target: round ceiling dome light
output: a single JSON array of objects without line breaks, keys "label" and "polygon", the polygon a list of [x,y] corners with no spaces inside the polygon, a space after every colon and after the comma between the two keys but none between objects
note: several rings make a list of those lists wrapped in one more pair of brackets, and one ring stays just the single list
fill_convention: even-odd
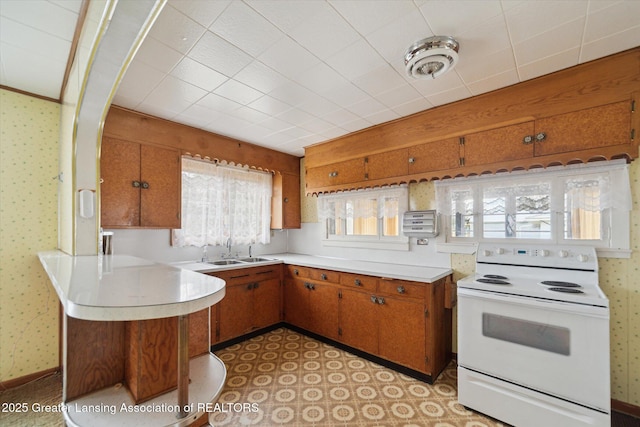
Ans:
[{"label": "round ceiling dome light", "polygon": [[416,78],[430,77],[434,79],[439,76],[454,68],[458,60],[459,43],[453,37],[447,36],[434,36],[417,41],[411,45],[405,54],[404,59],[407,72],[409,76]]}]

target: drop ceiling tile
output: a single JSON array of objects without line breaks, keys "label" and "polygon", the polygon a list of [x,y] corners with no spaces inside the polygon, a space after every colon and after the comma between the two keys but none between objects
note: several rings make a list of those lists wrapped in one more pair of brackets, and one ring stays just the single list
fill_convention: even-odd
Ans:
[{"label": "drop ceiling tile", "polygon": [[454,37],[459,43],[459,54],[460,62],[472,61],[480,57],[511,48],[511,42],[506,23],[503,16],[496,16],[487,20],[476,26],[470,29],[461,31]]},{"label": "drop ceiling tile", "polygon": [[213,22],[224,10],[231,2],[233,0],[217,0],[213,1],[191,0],[169,0],[167,5],[173,7],[204,27],[208,28]]},{"label": "drop ceiling tile", "polygon": [[6,86],[16,88],[49,97],[54,99],[58,99],[60,95],[62,78],[64,74],[66,64],[53,61],[44,58],[38,55],[26,55],[23,51],[18,48],[2,43],[0,46],[0,63],[2,71],[1,75],[0,83]]},{"label": "drop ceiling tile", "polygon": [[362,120],[359,116],[345,109],[340,109],[322,117],[322,119],[336,126],[343,127],[342,125],[346,123],[353,122],[357,120]]},{"label": "drop ceiling tile", "polygon": [[205,90],[211,92],[229,79],[226,76],[205,66],[194,60],[187,57],[184,57],[180,63],[171,71],[171,75],[178,78],[183,81],[188,82]]},{"label": "drop ceiling tile", "polygon": [[519,66],[518,71],[520,81],[524,81],[545,75],[555,71],[573,66],[577,64],[579,60],[580,50],[579,46],[553,55],[543,57],[538,60]]},{"label": "drop ceiling tile", "polygon": [[381,93],[376,95],[376,99],[395,111],[395,107],[418,100],[425,100],[422,96],[414,87],[407,83],[406,83],[401,86]]},{"label": "drop ceiling tile", "polygon": [[303,21],[319,12],[323,7],[322,2],[318,1],[282,0],[245,0],[246,3],[283,31],[287,33],[295,28]]},{"label": "drop ceiling tile", "polygon": [[417,41],[434,35],[421,14],[413,12],[406,14],[381,28],[367,35],[366,39],[375,50],[389,63],[393,66],[404,67],[404,56],[408,48]]},{"label": "drop ceiling tile", "polygon": [[386,109],[386,108],[382,103],[371,97],[367,97],[367,98],[354,104],[348,105],[346,108],[350,111],[361,117],[366,117],[380,112]]},{"label": "drop ceiling tile", "polygon": [[395,20],[408,13],[416,12],[415,4],[409,0],[330,0],[330,4],[362,35],[366,35]]},{"label": "drop ceiling tile", "polygon": [[[55,3],[29,0],[15,1],[2,0],[0,14],[4,17],[14,22],[22,24],[31,28],[51,35],[68,42],[72,41],[78,17],[79,8],[74,11]],[[78,3],[73,3],[77,7]]]},{"label": "drop ceiling tile", "polygon": [[434,34],[443,35],[455,36],[460,33],[481,24],[485,21],[502,14],[502,8],[499,0],[487,0],[483,1],[471,0],[437,0],[426,2],[420,6],[420,11]]},{"label": "drop ceiling tile", "polygon": [[433,107],[433,105],[425,98],[422,97],[406,103],[394,107],[393,110],[401,116],[408,116],[419,112]]},{"label": "drop ceiling tile", "polygon": [[215,21],[209,28],[210,30],[234,45],[253,56],[257,56],[273,44],[284,35],[281,31],[261,15],[257,12],[242,2],[232,2],[220,16]]},{"label": "drop ceiling tile", "polygon": [[[593,13],[589,13],[584,36],[585,43],[590,43],[600,39],[609,37],[612,35],[640,25],[640,1],[624,1],[613,3],[608,7],[600,9]],[[640,41],[636,39],[635,41],[637,46]]]},{"label": "drop ceiling tile", "polygon": [[347,84],[348,82],[345,78],[336,71],[324,63],[320,63],[300,75],[294,80],[303,86],[308,88],[314,92],[321,93],[328,91],[337,86]]},{"label": "drop ceiling tile", "polygon": [[297,107],[315,116],[320,117],[327,114],[340,108],[337,104],[321,96],[314,93],[310,93]]},{"label": "drop ceiling tile", "polygon": [[45,60],[51,60],[65,64],[71,46],[71,42],[58,37],[52,37],[40,30],[2,16],[0,19],[0,39],[3,45],[13,46],[15,48],[22,51],[27,55],[42,58],[37,62],[41,63]]},{"label": "drop ceiling tile", "polygon": [[485,79],[475,81],[466,85],[473,96],[477,95],[515,84],[519,82],[518,75],[515,69],[511,69],[497,74],[494,74]]},{"label": "drop ceiling tile", "polygon": [[365,117],[366,120],[375,125],[387,122],[393,120],[397,119],[400,117],[397,113],[392,110],[384,110]]},{"label": "drop ceiling tile", "polygon": [[385,64],[386,62],[368,42],[364,39],[360,39],[342,50],[329,57],[325,60],[326,63],[346,78],[351,80]]},{"label": "drop ceiling tile", "polygon": [[130,101],[137,100],[136,104],[138,104],[148,96],[152,91],[164,79],[165,74],[155,69],[140,61],[133,61],[129,66],[118,88],[117,93],[125,95]]},{"label": "drop ceiling tile", "polygon": [[589,2],[582,0],[553,1],[553,7],[544,7],[538,2],[521,2],[518,6],[508,9],[505,13],[507,23],[513,44],[516,44],[569,22],[586,15]]},{"label": "drop ceiling tile", "polygon": [[[513,49],[515,54],[517,65],[524,65],[536,61],[579,47],[582,40],[585,18],[581,17],[575,20],[554,28],[546,32],[523,41],[514,45]],[[572,64],[564,66],[578,65],[578,55],[572,55]]]},{"label": "drop ceiling tile", "polygon": [[335,125],[326,121],[322,119],[314,119],[316,120],[306,122],[300,126],[313,133],[322,133],[326,131],[335,127]]},{"label": "drop ceiling tile", "polygon": [[201,99],[196,103],[207,108],[221,112],[225,111],[229,112],[242,107],[242,105],[236,102],[213,93],[209,93]]},{"label": "drop ceiling tile", "polygon": [[406,81],[388,64],[384,64],[384,65],[370,71],[366,74],[354,79],[353,83],[370,95],[374,96],[391,88],[391,89],[405,85]]},{"label": "drop ceiling tile", "polygon": [[251,123],[258,123],[263,121],[269,118],[269,115],[259,111],[251,108],[247,106],[242,107],[231,112],[229,115],[245,120]]},{"label": "drop ceiling tile", "polygon": [[214,93],[234,101],[240,104],[245,105],[254,101],[263,96],[263,93],[256,90],[242,83],[232,80],[227,80],[227,81],[214,90]]},{"label": "drop ceiling tile", "polygon": [[156,20],[149,33],[150,36],[160,41],[166,45],[182,53],[187,53],[196,43],[205,32],[205,28],[169,5],[166,5]]},{"label": "drop ceiling tile", "polygon": [[355,132],[369,127],[373,125],[373,123],[363,118],[357,118],[355,120],[341,124],[340,127],[350,132]]},{"label": "drop ceiling tile", "polygon": [[292,126],[293,125],[289,123],[276,117],[269,117],[269,118],[259,123],[262,126],[269,129],[273,132],[279,132]]},{"label": "drop ceiling tile", "polygon": [[512,49],[507,49],[479,58],[472,62],[465,62],[461,61],[455,70],[466,84],[485,79],[493,75],[498,74],[504,71],[517,68],[516,67]]},{"label": "drop ceiling tile", "polygon": [[205,96],[208,93],[202,89],[169,75],[164,78],[145,99],[143,102],[144,105],[154,105],[157,107],[176,114],[179,114],[191,105]]},{"label": "drop ceiling tile", "polygon": [[345,83],[334,87],[329,90],[320,93],[320,95],[338,106],[350,105],[368,99],[370,96],[365,92],[350,82]]},{"label": "drop ceiling tile", "polygon": [[236,74],[233,78],[251,87],[264,93],[268,93],[278,87],[286,84],[290,81],[286,77],[264,64],[257,60],[252,62]]},{"label": "drop ceiling tile", "polygon": [[590,43],[584,44],[580,55],[580,63],[585,62],[604,57],[622,51],[640,46],[640,26],[636,26],[625,31],[617,33],[605,38],[599,39]]},{"label": "drop ceiling tile", "polygon": [[193,104],[181,113],[176,116],[176,119],[180,121],[181,123],[196,127],[201,128],[209,124],[215,117],[215,113],[211,110],[198,104]]},{"label": "drop ceiling tile", "polygon": [[297,106],[302,103],[311,96],[312,96],[313,92],[302,86],[294,82],[289,83],[291,84],[284,85],[277,88],[270,92],[269,91],[269,95],[292,106]]},{"label": "drop ceiling tile", "polygon": [[426,96],[427,100],[434,106],[439,106],[443,105],[464,99],[473,96],[469,89],[465,86],[461,86],[451,89],[445,90],[441,92]]},{"label": "drop ceiling tile", "polygon": [[316,117],[304,111],[297,108],[293,108],[285,111],[277,115],[278,118],[292,124],[297,126],[302,125],[307,122],[314,120]]},{"label": "drop ceiling tile", "polygon": [[49,0],[49,2],[56,5],[60,7],[68,10],[76,14],[76,16],[79,12],[81,8],[82,4],[82,0]]},{"label": "drop ceiling tile", "polygon": [[320,8],[312,15],[300,22],[298,26],[293,29],[289,32],[290,36],[320,59],[325,59],[335,53],[343,49],[356,41],[359,37],[358,33],[327,3],[322,2],[322,8]]},{"label": "drop ceiling tile", "polygon": [[292,108],[290,105],[268,95],[265,95],[247,105],[254,109],[270,115],[272,116],[276,116]]},{"label": "drop ceiling tile", "polygon": [[282,38],[263,53],[257,57],[259,60],[278,72],[291,79],[295,79],[303,72],[320,63],[320,60],[293,40],[287,37]]},{"label": "drop ceiling tile", "polygon": [[136,54],[133,62],[141,62],[148,65],[158,71],[168,74],[180,61],[184,55],[157,40],[149,36],[142,44]]},{"label": "drop ceiling tile", "polygon": [[233,76],[246,66],[252,61],[252,57],[213,33],[207,31],[200,39],[189,53],[189,57],[229,77]]}]

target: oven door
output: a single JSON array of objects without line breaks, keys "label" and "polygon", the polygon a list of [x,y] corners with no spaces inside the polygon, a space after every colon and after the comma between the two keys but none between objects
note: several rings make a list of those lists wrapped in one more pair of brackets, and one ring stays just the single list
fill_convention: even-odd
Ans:
[{"label": "oven door", "polygon": [[468,289],[458,288],[458,364],[463,367],[598,410],[608,412],[610,405],[609,358],[609,314],[606,308],[544,300]]}]

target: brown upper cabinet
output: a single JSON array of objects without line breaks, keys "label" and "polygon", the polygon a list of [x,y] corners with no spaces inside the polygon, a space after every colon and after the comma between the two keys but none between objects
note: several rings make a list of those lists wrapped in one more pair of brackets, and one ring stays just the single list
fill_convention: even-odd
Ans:
[{"label": "brown upper cabinet", "polygon": [[365,177],[365,167],[364,158],[358,158],[313,168],[308,168],[306,178],[308,183],[312,183],[314,187],[323,187],[346,184],[364,181]]},{"label": "brown upper cabinet", "polygon": [[631,125],[632,103],[628,101],[619,102],[536,120],[535,125],[535,155],[540,156],[570,152],[587,149],[627,144],[631,144]]},{"label": "brown upper cabinet", "polygon": [[526,136],[534,134],[534,122],[528,122],[470,134],[461,137],[462,144],[461,154],[462,162],[462,166],[473,166],[529,158],[533,157],[534,151],[533,141],[525,141]]},{"label": "brown upper cabinet", "polygon": [[271,220],[271,229],[297,229],[301,227],[301,207],[300,184],[300,178],[298,174],[280,173],[276,173],[273,177],[273,190]]},{"label": "brown upper cabinet", "polygon": [[367,156],[365,159],[366,166],[365,179],[372,180],[394,177],[403,176],[408,174],[408,149],[400,149]]},{"label": "brown upper cabinet", "polygon": [[434,171],[450,169],[458,167],[460,163],[460,155],[459,148],[460,142],[459,138],[455,137],[413,146],[408,149],[408,168],[409,174],[413,174]]},{"label": "brown upper cabinet", "polygon": [[103,137],[100,162],[101,184],[101,226],[106,228],[131,227],[166,228],[181,228],[180,212],[181,206],[180,196],[181,179],[180,152],[176,149],[153,146],[106,137]]}]

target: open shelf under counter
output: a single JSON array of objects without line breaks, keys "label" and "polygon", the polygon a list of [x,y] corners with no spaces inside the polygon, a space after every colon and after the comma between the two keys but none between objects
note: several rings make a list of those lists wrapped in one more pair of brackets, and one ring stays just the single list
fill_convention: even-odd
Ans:
[{"label": "open shelf under counter", "polygon": [[187,415],[182,418],[177,418],[177,390],[166,393],[145,402],[135,405],[126,387],[122,385],[111,386],[75,400],[66,403],[64,417],[68,426],[75,426],[110,427],[115,425],[120,426],[150,427],[167,426],[185,426],[192,423],[207,412],[211,412],[215,407],[212,403],[219,397],[226,379],[226,369],[224,363],[213,354],[209,353],[190,359],[189,409]]}]

